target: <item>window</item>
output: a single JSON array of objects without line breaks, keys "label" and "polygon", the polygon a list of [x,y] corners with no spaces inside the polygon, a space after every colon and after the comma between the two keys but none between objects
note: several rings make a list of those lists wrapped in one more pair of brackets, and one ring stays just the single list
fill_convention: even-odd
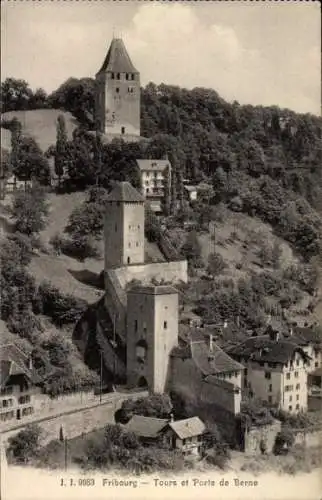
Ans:
[{"label": "window", "polygon": [[295,378],[298,378],[298,373],[296,370],[294,374]]},{"label": "window", "polygon": [[286,379],[289,380],[290,378],[290,373],[287,373],[286,375]]},{"label": "window", "polygon": [[228,378],[231,378],[232,376],[232,374],[230,372],[228,375]]},{"label": "window", "polygon": [[268,402],[271,403],[272,403],[272,396],[268,396]]},{"label": "window", "polygon": [[115,77],[114,73],[111,73],[111,79],[114,79]]},{"label": "window", "polygon": [[296,365],[299,366],[300,364],[299,358],[296,362]]},{"label": "window", "polygon": [[298,404],[296,404],[296,410],[299,410],[300,409],[300,405]]},{"label": "window", "polygon": [[127,263],[130,264],[130,257],[127,258]]},{"label": "window", "polygon": [[120,73],[117,73],[116,77],[119,81],[120,79]]},{"label": "window", "polygon": [[186,439],[183,439],[182,442],[183,445],[187,444],[186,443]]},{"label": "window", "polygon": [[138,322],[139,321],[135,320],[134,325],[134,331],[137,332],[138,330]]},{"label": "window", "polygon": [[316,369],[319,365],[318,362],[315,362],[315,367]]},{"label": "window", "polygon": [[265,378],[267,379],[271,379],[271,373],[269,372],[265,372]]},{"label": "window", "polygon": [[138,229],[140,229],[140,225],[138,225]]},{"label": "window", "polygon": [[291,413],[292,409],[292,405],[289,406],[289,410]]},{"label": "window", "polygon": [[272,384],[270,384],[269,387],[269,392],[272,392]]},{"label": "window", "polygon": [[115,232],[117,232],[117,224],[115,224]]},{"label": "window", "polygon": [[115,90],[116,90],[116,93],[119,93],[119,89],[120,90],[117,86]]},{"label": "window", "polygon": [[130,79],[129,78],[129,74],[127,72],[125,76],[126,80]]},{"label": "window", "polygon": [[298,384],[300,383],[296,384],[296,390],[300,390],[300,384]]},{"label": "window", "polygon": [[296,395],[296,399],[298,402],[299,398],[299,395]]},{"label": "window", "polygon": [[134,93],[134,88],[132,87],[128,87],[128,93]]},{"label": "window", "polygon": [[259,365],[263,367],[264,366],[264,362],[259,362]]},{"label": "window", "polygon": [[163,326],[164,329],[167,329],[167,321],[164,321]]},{"label": "window", "polygon": [[131,230],[131,225],[129,225],[129,230]]},{"label": "window", "polygon": [[147,187],[146,192],[149,193],[149,188],[148,189]]},{"label": "window", "polygon": [[139,245],[138,241],[137,243],[136,241],[136,247],[140,246]]},{"label": "window", "polygon": [[289,400],[291,403],[292,401],[292,395],[290,395]]},{"label": "window", "polygon": [[131,248],[131,242],[129,242],[128,245],[129,248]]},{"label": "window", "polygon": [[244,374],[246,378],[247,376],[247,367],[244,371]]},{"label": "window", "polygon": [[124,134],[125,134],[125,127],[121,127],[121,133]]}]

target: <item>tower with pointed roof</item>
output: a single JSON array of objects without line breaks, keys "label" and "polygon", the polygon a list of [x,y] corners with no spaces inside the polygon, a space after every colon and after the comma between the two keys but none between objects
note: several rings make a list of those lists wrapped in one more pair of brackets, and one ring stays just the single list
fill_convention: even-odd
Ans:
[{"label": "tower with pointed roof", "polygon": [[127,265],[144,263],[144,197],[128,182],[118,182],[113,188],[107,199],[107,210],[105,218],[104,234],[105,246],[105,269]]},{"label": "tower with pointed roof", "polygon": [[102,66],[96,75],[95,88],[95,101],[96,129],[105,134],[119,136],[140,136],[140,74],[134,66],[129,56],[125,46],[121,38],[113,38],[107,54]]}]

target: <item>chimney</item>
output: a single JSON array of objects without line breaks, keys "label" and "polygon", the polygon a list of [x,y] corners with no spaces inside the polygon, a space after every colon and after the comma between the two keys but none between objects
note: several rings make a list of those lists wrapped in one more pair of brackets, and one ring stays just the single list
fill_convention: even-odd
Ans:
[{"label": "chimney", "polygon": [[209,339],[209,348],[210,352],[213,352],[213,336],[210,332]]},{"label": "chimney", "polygon": [[170,422],[173,422],[174,421],[174,417],[172,412],[170,415]]}]

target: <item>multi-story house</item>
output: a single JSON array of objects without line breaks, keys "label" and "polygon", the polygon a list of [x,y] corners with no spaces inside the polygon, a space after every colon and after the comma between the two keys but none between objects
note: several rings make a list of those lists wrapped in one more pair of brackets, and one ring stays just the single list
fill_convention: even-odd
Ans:
[{"label": "multi-story house", "polygon": [[29,357],[22,352],[19,348],[12,344],[8,344],[0,346],[0,425],[5,422],[10,421],[21,420],[34,412],[34,396],[38,389],[34,386],[40,380],[32,367]]},{"label": "multi-story house", "polygon": [[281,338],[278,332],[269,327],[267,334],[250,338],[228,350],[229,355],[233,357],[245,366],[243,377],[243,387],[250,395],[258,398],[275,407],[291,413],[307,410],[308,395],[307,382],[309,356],[293,340],[286,338]]},{"label": "multi-story house", "polygon": [[322,366],[322,329],[315,325],[311,325],[302,327],[296,326],[290,329],[289,334],[289,338],[302,348],[305,353],[311,358],[308,362],[308,373],[314,372],[314,371]]},{"label": "multi-story house", "polygon": [[160,159],[156,160],[150,159],[138,159],[137,164],[139,171],[141,180],[142,194],[149,203],[152,210],[156,212],[162,212],[162,205],[167,194],[170,195],[171,183],[171,174],[172,170],[171,165],[168,159]]}]

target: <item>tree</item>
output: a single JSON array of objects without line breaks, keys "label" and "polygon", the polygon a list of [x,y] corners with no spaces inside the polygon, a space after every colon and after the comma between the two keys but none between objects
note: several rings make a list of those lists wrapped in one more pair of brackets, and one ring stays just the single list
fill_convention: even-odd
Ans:
[{"label": "tree", "polygon": [[172,403],[170,398],[167,394],[161,395],[156,394],[144,398],[140,398],[136,400],[131,400],[131,399],[123,401],[121,408],[123,415],[123,420],[128,420],[134,415],[140,415],[153,417],[160,418],[169,418],[172,410]]},{"label": "tree", "polygon": [[60,184],[62,175],[64,174],[66,163],[67,158],[66,157],[68,153],[67,148],[67,144],[68,140],[67,136],[65,119],[63,115],[59,115],[57,119],[56,132],[56,145],[54,158],[55,160],[55,172],[59,179],[59,186]]},{"label": "tree", "polygon": [[201,248],[196,231],[190,231],[187,236],[184,244],[180,250],[187,259],[190,266],[196,267],[200,267],[202,262],[201,257]]},{"label": "tree", "polygon": [[14,192],[13,201],[11,209],[11,215],[15,222],[15,229],[20,232],[29,236],[40,232],[45,226],[48,209],[45,196],[45,190],[40,186],[36,185],[31,188],[27,188],[26,190],[21,190]]},{"label": "tree", "polygon": [[50,362],[55,366],[63,368],[68,363],[68,359],[70,352],[70,348],[66,342],[64,342],[62,338],[58,335],[54,335],[47,340],[42,343],[42,348],[48,351],[49,357]]},{"label": "tree", "polygon": [[170,187],[169,180],[170,172],[168,168],[167,168],[164,174],[164,181],[163,186],[164,196],[162,202],[162,211],[165,217],[170,215],[171,207],[171,202],[172,198],[170,195]]},{"label": "tree", "polygon": [[217,276],[221,274],[227,266],[221,254],[214,252],[209,255],[208,260],[208,272],[213,276]]},{"label": "tree", "polygon": [[25,110],[29,109],[30,102],[32,98],[32,92],[27,82],[21,79],[7,78],[1,85],[1,112],[4,113],[8,111],[16,110]]},{"label": "tree", "polygon": [[27,463],[33,460],[37,455],[39,451],[40,447],[40,440],[42,433],[41,428],[35,424],[31,424],[24,429],[20,431],[16,435],[9,438],[9,443],[8,452],[13,458],[16,463]]},{"label": "tree", "polygon": [[27,181],[28,180],[35,179],[42,184],[49,184],[50,176],[49,164],[35,140],[31,137],[23,137],[22,135],[20,122],[16,121],[12,127],[12,146],[11,161],[14,175],[16,175],[18,179]]}]

